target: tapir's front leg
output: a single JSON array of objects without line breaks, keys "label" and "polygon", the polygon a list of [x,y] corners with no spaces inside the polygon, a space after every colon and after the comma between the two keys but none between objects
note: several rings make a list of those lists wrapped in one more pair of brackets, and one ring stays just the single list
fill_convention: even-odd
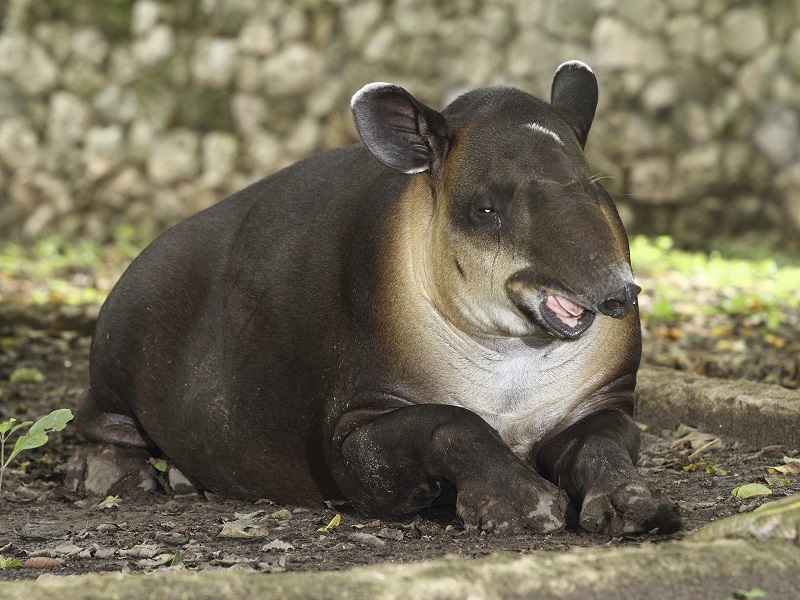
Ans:
[{"label": "tapir's front leg", "polygon": [[662,533],[670,533],[681,529],[682,523],[677,507],[669,500],[657,493],[652,493],[644,479],[636,470],[635,465],[638,453],[640,436],[638,428],[629,415],[617,410],[609,410],[588,416],[541,445],[537,454],[537,464],[541,472],[564,489],[580,507],[580,523],[583,528],[593,532],[607,531],[610,535],[641,532],[657,529]]},{"label": "tapir's front leg", "polygon": [[514,455],[493,429],[476,414],[458,407],[442,405],[412,405],[375,415],[369,411],[350,412],[339,420],[334,435],[334,454],[339,454],[331,461],[337,485],[356,509],[368,515],[398,518],[409,516],[430,505],[441,492],[443,483],[448,482],[455,487],[457,495],[457,512],[466,525],[509,532],[520,526],[539,532],[557,531],[564,526],[564,513],[568,500],[563,492],[537,474],[531,467]]}]

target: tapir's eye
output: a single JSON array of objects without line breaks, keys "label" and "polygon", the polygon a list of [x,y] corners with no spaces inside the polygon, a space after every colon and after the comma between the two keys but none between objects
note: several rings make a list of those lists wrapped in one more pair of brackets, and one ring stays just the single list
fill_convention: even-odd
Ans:
[{"label": "tapir's eye", "polygon": [[501,227],[501,216],[499,208],[493,198],[486,196],[480,196],[473,199],[471,206],[471,220],[477,225],[481,227],[487,227],[495,229]]}]

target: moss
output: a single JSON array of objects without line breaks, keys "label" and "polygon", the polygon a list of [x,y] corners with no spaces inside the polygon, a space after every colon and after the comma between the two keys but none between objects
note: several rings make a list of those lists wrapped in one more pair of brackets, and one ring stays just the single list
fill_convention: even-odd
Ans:
[{"label": "moss", "polygon": [[163,73],[156,70],[152,70],[143,73],[135,82],[134,87],[143,110],[152,124],[158,129],[162,129],[168,126],[173,122],[176,109],[176,97],[172,88],[164,78]]},{"label": "moss", "polygon": [[76,25],[92,25],[98,27],[112,41],[129,37],[133,6],[133,2],[129,0],[82,0],[78,3],[74,0],[49,0],[45,2],[30,2],[27,18],[30,25],[45,21],[61,21]]},{"label": "moss", "polygon": [[231,130],[233,126],[233,120],[230,108],[229,91],[203,87],[198,87],[189,89],[182,93],[178,101],[177,118],[179,124],[203,130]]}]

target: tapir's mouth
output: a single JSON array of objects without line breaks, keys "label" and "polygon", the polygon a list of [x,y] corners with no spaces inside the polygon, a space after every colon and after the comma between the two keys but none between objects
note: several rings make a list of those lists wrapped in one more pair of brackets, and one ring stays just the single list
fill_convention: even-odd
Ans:
[{"label": "tapir's mouth", "polygon": [[593,323],[595,316],[594,312],[584,307],[579,305],[567,298],[556,294],[546,293],[540,305],[541,318],[546,328],[556,335],[568,339],[576,339],[586,332]]}]

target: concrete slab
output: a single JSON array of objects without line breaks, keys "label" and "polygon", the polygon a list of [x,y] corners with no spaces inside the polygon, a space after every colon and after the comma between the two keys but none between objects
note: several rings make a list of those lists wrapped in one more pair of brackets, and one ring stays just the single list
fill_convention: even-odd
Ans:
[{"label": "concrete slab", "polygon": [[782,387],[741,380],[726,380],[710,378],[669,369],[644,366],[639,372],[636,394],[635,420],[652,426],[671,430],[682,424],[693,426],[708,433],[717,434],[758,447],[781,444],[800,449],[800,390],[790,390]]},{"label": "concrete slab", "polygon": [[94,575],[41,578],[35,581],[0,583],[0,595],[4,598],[23,598],[27,600],[143,600],[151,598],[177,600],[240,600],[244,598],[303,600],[346,598],[353,600],[515,599],[636,600],[651,598],[729,598],[739,591],[761,590],[766,598],[800,598],[800,553],[795,542],[784,540],[758,542],[738,539],[707,542],[675,542],[637,547],[583,548],[561,553],[537,552],[527,556],[501,555],[475,560],[448,557],[435,561],[410,564],[384,564],[341,572],[262,574],[227,572],[188,573],[178,572],[147,575]]}]

